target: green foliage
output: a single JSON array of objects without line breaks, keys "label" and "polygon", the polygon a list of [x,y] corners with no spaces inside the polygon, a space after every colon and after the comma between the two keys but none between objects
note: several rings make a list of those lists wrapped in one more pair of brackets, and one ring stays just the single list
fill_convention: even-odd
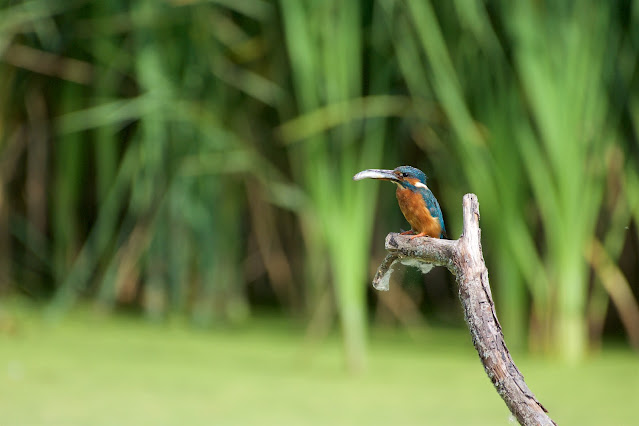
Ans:
[{"label": "green foliage", "polygon": [[366,290],[371,268],[382,255],[380,244],[370,253],[371,240],[403,225],[394,207],[384,219],[375,214],[378,187],[385,205],[393,203],[391,189],[372,182],[353,183],[350,177],[360,169],[410,164],[426,170],[441,202],[452,239],[460,232],[460,195],[476,191],[481,204],[484,245],[502,322],[510,344],[561,353],[565,359],[577,359],[600,338],[612,302],[632,345],[639,346],[638,308],[634,298],[636,266],[619,260],[637,255],[639,95],[637,75],[639,48],[639,7],[633,2],[518,3],[370,1],[118,1],[3,1],[0,11],[0,291],[13,288],[50,301],[49,314],[59,315],[80,298],[90,299],[103,308],[137,307],[156,320],[181,311],[200,324],[245,321],[253,305],[275,304],[312,319],[313,330],[328,326],[336,311],[343,331],[348,364],[356,370],[364,364],[366,325]]},{"label": "green foliage", "polygon": [[[546,8],[528,2],[485,10],[467,2],[457,2],[454,8],[442,7],[438,14],[428,3],[411,2],[408,9],[399,2],[386,1],[385,5],[401,49],[397,51],[413,96],[437,98],[449,121],[451,151],[482,203],[482,217],[491,237],[487,242],[495,248],[501,260],[492,262],[502,284],[498,289],[503,302],[499,309],[510,329],[509,338],[517,343],[524,335],[526,293],[531,295],[535,343],[558,349],[567,360],[583,356],[586,349],[586,309],[588,289],[586,251],[596,237],[595,224],[600,214],[607,167],[606,159],[615,144],[621,144],[626,133],[615,126],[622,118],[620,106],[608,104],[609,87],[620,70],[611,65],[616,60],[637,61],[637,49],[624,52],[630,57],[616,58],[621,37],[612,30],[614,9],[607,5],[576,3],[569,9],[559,5]],[[532,199],[542,224],[543,244],[535,244],[539,229],[529,212]],[[630,80],[618,83],[629,89]],[[423,65],[414,64],[421,58]]]},{"label": "green foliage", "polygon": [[[362,212],[372,211],[375,204],[377,187],[372,185],[354,185],[349,182],[354,172],[381,162],[386,134],[384,119],[371,119],[364,121],[346,121],[333,128],[321,129],[315,134],[309,134],[301,141],[289,140],[293,176],[308,192],[311,201],[301,213],[306,232],[310,233],[309,264],[327,253],[333,275],[338,309],[344,333],[347,360],[352,369],[362,369],[365,351],[365,298],[368,257],[373,215],[363,215]],[[323,108],[334,110],[336,116],[360,115],[357,106],[363,111],[363,79],[362,56],[365,52],[361,21],[363,13],[356,2],[344,3],[339,0],[306,4],[294,0],[282,2],[283,22],[289,55],[296,109],[298,127],[304,134],[305,128],[317,128],[315,111]],[[369,90],[386,92],[390,83],[382,75],[376,77]],[[319,267],[308,265],[313,271]],[[317,281],[317,287],[326,284]]]}]

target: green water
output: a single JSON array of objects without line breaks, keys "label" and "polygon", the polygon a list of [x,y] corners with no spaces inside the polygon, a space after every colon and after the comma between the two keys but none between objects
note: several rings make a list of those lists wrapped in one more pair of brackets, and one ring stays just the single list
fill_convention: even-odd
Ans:
[{"label": "green water", "polygon": [[[73,314],[55,326],[43,324],[33,313],[4,316],[0,334],[0,425],[425,425],[509,425],[509,413],[488,380],[464,330],[423,330],[410,334],[394,330],[374,330],[371,334],[367,371],[355,376],[344,370],[339,338],[331,336],[320,339],[309,338],[301,325],[267,317],[254,319],[248,326],[234,329],[196,330],[177,321],[163,325],[84,312]],[[636,403],[639,399],[639,360],[635,354],[621,350],[608,350],[576,367],[515,354],[515,360],[533,390],[559,425],[637,425]]]}]

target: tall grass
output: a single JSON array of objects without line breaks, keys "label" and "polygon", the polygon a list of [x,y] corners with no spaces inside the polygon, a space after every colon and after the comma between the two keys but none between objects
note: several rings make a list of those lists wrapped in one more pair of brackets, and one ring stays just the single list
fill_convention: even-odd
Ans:
[{"label": "tall grass", "polygon": [[[526,221],[525,202],[527,194],[526,182],[522,175],[521,157],[515,144],[513,130],[508,126],[521,117],[523,109],[514,91],[511,71],[487,14],[482,8],[444,7],[439,16],[429,2],[410,2],[406,8],[402,2],[385,1],[385,8],[394,37],[398,59],[409,90],[414,98],[437,99],[446,117],[447,123],[431,125],[434,133],[442,132],[442,139],[446,141],[446,164],[438,167],[439,180],[448,179],[453,183],[449,186],[464,186],[478,194],[482,205],[482,218],[490,238],[486,241],[504,261],[492,262],[491,268],[506,285],[498,287],[500,299],[499,311],[504,319],[506,333],[513,347],[520,347],[524,344],[526,320],[526,296],[525,277],[531,278],[532,295],[540,294],[547,285],[535,270],[541,268],[541,261],[535,249],[534,237]],[[420,116],[426,123],[434,121],[432,116]],[[450,190],[458,199],[460,191]],[[444,28],[449,28],[450,34],[444,33]],[[449,127],[454,134],[448,136]],[[467,33],[459,28],[469,28]]]},{"label": "tall grass", "polygon": [[[319,132],[310,134],[301,141],[289,140],[292,168],[296,180],[302,182],[312,201],[303,213],[306,232],[310,233],[309,258],[329,255],[339,314],[343,331],[347,361],[351,368],[359,369],[363,367],[365,351],[365,304],[368,252],[372,231],[373,215],[364,213],[372,211],[376,201],[376,187],[372,185],[353,185],[350,178],[357,170],[382,164],[382,155],[384,151],[385,125],[383,118],[341,123],[338,127],[325,129],[316,122],[321,118],[313,113],[326,107],[337,110],[337,116],[348,116],[354,105],[348,101],[358,101],[365,95],[363,69],[365,35],[362,31],[364,12],[357,2],[346,3],[335,1],[308,3],[293,1],[282,1],[281,7],[297,113],[303,117],[312,117],[316,120],[305,120],[304,127],[319,128]],[[381,74],[373,79],[370,90],[374,94],[388,90],[388,82]]]},{"label": "tall grass", "polygon": [[[533,337],[544,347],[557,349],[565,359],[578,359],[586,350],[586,305],[588,298],[586,249],[595,236],[595,224],[601,210],[606,168],[603,160],[616,137],[609,124],[618,122],[619,109],[608,107],[607,90],[613,77],[609,48],[620,41],[611,28],[612,8],[608,5],[594,6],[582,3],[544,7],[530,3],[520,3],[492,10],[460,2],[435,9],[427,2],[417,3],[384,2],[397,34],[398,55],[404,55],[406,79],[415,96],[437,96],[454,133],[451,151],[471,186],[479,193],[485,220],[500,259],[495,264],[500,281],[499,291],[508,337],[522,336],[526,318],[526,292],[532,296]],[[535,243],[539,230],[533,221],[537,213],[542,222],[543,244]],[[423,74],[416,76],[414,58],[424,58]],[[532,210],[526,204],[531,192],[538,210]]]},{"label": "tall grass", "polygon": [[[608,37],[610,21],[608,7],[592,8],[590,4],[567,9],[557,6],[557,12],[551,16],[545,11],[528,7],[514,8],[512,20],[515,43],[521,46],[515,56],[515,62],[530,109],[532,124],[536,127],[529,137],[522,136],[521,147],[526,158],[525,165],[544,225],[547,273],[553,289],[553,312],[555,325],[552,337],[563,356],[569,359],[579,358],[585,351],[587,334],[585,316],[587,293],[587,264],[583,256],[587,246],[593,238],[605,182],[605,164],[602,160],[612,139],[608,127],[610,116],[605,90],[607,84],[605,72],[608,60],[606,49],[616,41]],[[536,53],[543,45],[547,54],[541,59]],[[537,31],[543,26],[549,31]]]},{"label": "tall grass", "polygon": [[[557,352],[567,359],[579,359],[617,316],[631,343],[637,346],[636,263],[626,260],[637,255],[639,94],[637,84],[639,9],[633,2],[549,4],[534,2],[503,4],[475,2],[335,1],[226,2],[137,0],[104,2],[31,0],[0,4],[0,290],[11,288],[51,301],[49,313],[60,314],[78,299],[92,300],[101,308],[137,307],[156,320],[177,312],[189,315],[195,323],[241,322],[255,306],[278,306],[329,326],[335,313],[339,316],[348,366],[358,370],[365,364],[368,293],[372,237],[403,226],[395,207],[395,216],[375,214],[379,183],[350,181],[360,169],[411,164],[425,169],[435,185],[452,238],[459,229],[459,202],[464,192],[475,191],[481,201],[484,247],[498,297],[497,308],[510,345]],[[376,243],[372,258],[381,256],[382,247]]]}]

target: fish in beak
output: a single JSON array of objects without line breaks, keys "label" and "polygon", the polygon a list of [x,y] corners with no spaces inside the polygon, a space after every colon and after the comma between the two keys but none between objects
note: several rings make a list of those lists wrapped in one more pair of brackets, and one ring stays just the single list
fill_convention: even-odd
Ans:
[{"label": "fish in beak", "polygon": [[399,178],[397,173],[393,170],[375,169],[367,169],[356,174],[353,178],[354,182],[368,178],[373,179],[387,180],[397,183],[401,182],[400,178]]}]

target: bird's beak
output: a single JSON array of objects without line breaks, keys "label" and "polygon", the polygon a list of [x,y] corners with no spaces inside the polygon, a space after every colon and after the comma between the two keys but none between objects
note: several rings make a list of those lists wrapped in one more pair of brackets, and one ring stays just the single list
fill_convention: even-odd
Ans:
[{"label": "bird's beak", "polygon": [[399,183],[401,181],[397,176],[393,170],[373,169],[367,169],[356,174],[353,178],[354,181],[362,180],[366,178],[386,180]]}]

